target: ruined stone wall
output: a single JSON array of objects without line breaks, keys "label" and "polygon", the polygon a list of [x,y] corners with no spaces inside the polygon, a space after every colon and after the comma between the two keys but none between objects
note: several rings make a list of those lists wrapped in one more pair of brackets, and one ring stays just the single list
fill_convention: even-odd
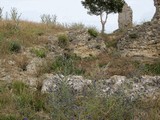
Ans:
[{"label": "ruined stone wall", "polygon": [[156,12],[151,22],[144,23],[143,25],[136,26],[136,27],[129,29],[123,37],[119,40],[118,44],[118,48],[121,53],[121,55],[126,56],[135,57],[139,56],[151,58],[160,58],[160,0],[154,0],[156,9]]},{"label": "ruined stone wall", "polygon": [[129,7],[127,3],[124,4],[121,14],[120,12],[118,16],[118,21],[119,29],[126,29],[132,26],[132,10],[130,6]]},{"label": "ruined stone wall", "polygon": [[152,20],[159,20],[160,18],[160,0],[154,0],[154,4],[156,8],[156,11],[154,16]]}]

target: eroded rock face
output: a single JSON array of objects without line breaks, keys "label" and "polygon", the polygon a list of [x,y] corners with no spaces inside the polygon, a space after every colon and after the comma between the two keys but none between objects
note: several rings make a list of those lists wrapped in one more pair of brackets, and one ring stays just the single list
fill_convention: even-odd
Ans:
[{"label": "eroded rock face", "polygon": [[156,8],[157,9],[154,17],[152,21],[150,22],[145,23],[142,25],[137,26],[128,30],[124,36],[120,39],[117,46],[118,46],[119,51],[120,51],[122,56],[139,57],[155,58],[159,58],[160,56],[160,5],[159,0],[155,0],[155,4]]},{"label": "eroded rock face", "polygon": [[44,65],[45,61],[43,59],[39,58],[33,58],[27,66],[27,70],[28,74],[32,75],[36,75],[39,69]]},{"label": "eroded rock face", "polygon": [[92,56],[96,56],[103,52],[104,51],[106,47],[104,42],[102,38],[100,37],[93,37],[89,35],[87,30],[85,29],[81,29],[79,30],[69,31],[68,35],[71,42],[70,41],[70,45],[69,47],[72,51],[74,53],[78,56],[82,57],[83,58]]},{"label": "eroded rock face", "polygon": [[154,4],[156,8],[156,12],[153,18],[153,20],[159,20],[160,18],[160,0],[154,0]]},{"label": "eroded rock face", "polygon": [[143,24],[144,25],[139,26],[135,26],[137,27],[128,30],[126,34],[122,37],[118,43],[118,48],[121,53],[122,56],[137,57],[157,58],[159,58],[160,56],[160,22],[158,21],[154,22],[154,21]]},{"label": "eroded rock face", "polygon": [[155,7],[160,6],[160,0],[154,0],[154,5],[157,6]]},{"label": "eroded rock face", "polygon": [[123,29],[121,30],[126,29],[132,26],[132,18],[133,20],[132,15],[132,10],[130,6],[129,7],[127,3],[124,4],[121,14],[120,12],[118,18],[119,29]]}]

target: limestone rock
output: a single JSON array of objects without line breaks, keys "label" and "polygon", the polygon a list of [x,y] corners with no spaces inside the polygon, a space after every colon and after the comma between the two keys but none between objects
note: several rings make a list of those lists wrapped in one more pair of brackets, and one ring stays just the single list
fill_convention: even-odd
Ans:
[{"label": "limestone rock", "polygon": [[148,97],[149,96],[153,96],[159,93],[160,89],[160,76],[144,76],[137,78],[127,78],[124,76],[120,76],[116,75],[109,78],[109,79],[93,81],[94,80],[89,80],[85,79],[81,76],[68,76],[64,77],[63,75],[59,75],[47,74],[42,78],[43,80],[42,92],[51,92],[56,91],[56,88],[60,81],[64,81],[76,92],[81,92],[81,94],[84,89],[86,90],[92,88],[91,86],[93,86],[96,88],[96,92],[98,92],[98,95],[101,96],[109,96],[113,94],[122,94],[126,96],[128,98],[132,100],[134,100],[141,97],[142,98]]},{"label": "limestone rock", "polygon": [[159,25],[160,27],[160,23],[157,19],[157,21],[152,21],[136,27],[132,29],[129,29],[126,33],[119,41],[117,45],[118,49],[121,53],[122,56],[138,57],[155,58],[159,58],[160,56],[160,30]]},{"label": "limestone rock", "polygon": [[126,29],[132,26],[132,10],[130,6],[129,7],[127,3],[124,4],[121,14],[120,12],[118,18],[119,29],[123,29],[121,30]]},{"label": "limestone rock", "polygon": [[27,73],[30,75],[34,75],[39,74],[37,73],[40,68],[41,70],[41,68],[44,64],[45,61],[43,59],[39,58],[33,58],[29,63],[26,68],[27,68]]},{"label": "limestone rock", "polygon": [[59,35],[64,34],[68,37],[69,43],[65,48],[60,47],[58,43],[58,34],[57,37],[50,37],[49,41],[51,42],[47,45],[47,47],[50,51],[49,55],[50,54],[60,55],[64,53],[64,51],[68,51],[77,55],[78,56],[83,58],[92,56],[96,56],[103,52],[104,51],[106,47],[104,42],[102,38],[100,37],[93,37],[89,35],[87,29],[72,29],[67,32],[59,34]]},{"label": "limestone rock", "polygon": [[69,31],[68,35],[71,42],[70,41],[70,45],[69,47],[73,52],[74,53],[78,56],[82,57],[83,58],[92,56],[96,56],[104,51],[106,47],[104,42],[102,38],[98,37],[95,38],[89,35],[87,30],[85,29],[81,29],[79,30]]},{"label": "limestone rock", "polygon": [[147,22],[142,25],[137,26],[128,30],[124,36],[120,39],[117,46],[119,50],[120,51],[122,56],[138,57],[155,58],[159,58],[160,56],[160,4],[159,0],[154,0],[156,9],[156,12],[151,22]]},{"label": "limestone rock", "polygon": [[156,8],[156,10],[155,14],[153,18],[153,20],[160,20],[160,0],[154,0],[154,4]]},{"label": "limestone rock", "polygon": [[153,95],[159,92],[160,88],[160,84],[159,79],[160,81],[160,76],[143,76],[139,78],[127,78],[123,76],[114,76],[108,79],[103,81],[104,82],[99,82],[99,89],[108,95],[115,93],[120,93],[127,94],[125,95],[131,99],[137,99],[139,97],[144,97]]},{"label": "limestone rock", "polygon": [[72,88],[77,92],[78,92],[82,91],[84,87],[89,85],[91,84],[91,80],[87,80],[85,79],[81,76],[66,76],[66,77],[62,75],[61,75],[45,74],[42,78],[43,81],[42,92],[50,92],[55,91],[57,86],[59,83],[59,82],[64,81]]}]

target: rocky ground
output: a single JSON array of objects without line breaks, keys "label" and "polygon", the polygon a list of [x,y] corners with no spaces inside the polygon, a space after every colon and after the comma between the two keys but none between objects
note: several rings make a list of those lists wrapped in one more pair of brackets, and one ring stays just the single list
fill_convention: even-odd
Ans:
[{"label": "rocky ground", "polygon": [[[112,94],[120,90],[131,97],[139,96],[144,95],[153,95],[158,93],[160,87],[159,80],[159,76],[142,76],[144,73],[141,75],[141,71],[139,67],[142,63],[137,63],[137,61],[132,61],[132,58],[121,58],[123,54],[116,49],[117,43],[116,41],[124,37],[119,37],[122,35],[116,34],[105,36],[95,35],[93,30],[90,34],[86,28],[82,28],[80,29],[75,29],[65,30],[64,32],[60,32],[55,35],[40,35],[36,38],[40,41],[45,41],[45,43],[27,47],[23,46],[19,52],[17,53],[8,54],[6,57],[0,59],[0,80],[6,81],[10,81],[19,80],[24,82],[28,84],[33,87],[36,87],[38,82],[42,82],[42,91],[47,92],[51,90],[56,86],[56,82],[60,80],[68,79],[68,82],[75,91],[82,91],[84,88],[84,86],[90,86],[94,83],[98,90],[103,92],[99,94]],[[59,69],[65,69],[70,72],[61,78],[58,76],[65,72]],[[57,63],[55,62],[53,66],[53,61],[60,56],[63,58],[57,61],[62,61],[62,63]],[[119,50],[122,45],[126,40],[121,39],[118,43]],[[138,64],[138,69],[133,68],[134,64]],[[157,51],[157,46],[152,46],[153,50]],[[80,76],[74,76],[74,75],[83,73],[87,73]],[[73,66],[73,61],[77,61],[76,66]],[[52,68],[55,67],[60,70],[60,71],[53,70]],[[134,40],[130,40],[125,37],[130,43]],[[136,51],[136,54],[141,53],[139,48],[139,52]],[[147,51],[146,53],[148,56],[150,52]],[[70,61],[70,56],[74,57]],[[155,56],[149,56],[154,59]],[[121,48],[125,49],[127,47],[121,47]],[[87,81],[85,78],[91,79]],[[76,73],[77,69],[80,72]],[[136,27],[135,29],[143,27]],[[144,44],[147,48],[149,46]],[[63,68],[64,65],[67,68]],[[140,40],[135,39],[139,42]],[[152,54],[154,53],[152,49]],[[125,76],[122,75],[129,75]],[[149,40],[149,38],[146,39]]]},{"label": "rocky ground", "polygon": [[142,98],[149,97],[157,97],[158,94],[159,96],[160,84],[160,76],[144,76],[137,78],[127,78],[124,76],[116,76],[118,75],[113,76],[108,79],[102,80],[90,80],[86,79],[81,76],[67,76],[59,75],[47,74],[43,76],[43,81],[42,92],[49,92],[56,91],[59,82],[64,81],[72,88],[74,89],[72,90],[83,95],[83,92],[88,89],[89,89],[94,86],[100,96],[107,96],[115,94],[125,94],[129,99],[134,100],[135,100],[142,97]]},{"label": "rocky ground", "polygon": [[[87,28],[83,27],[79,28],[74,27],[70,28],[64,28],[61,26],[49,26],[33,23],[22,22],[18,29],[13,29],[14,24],[10,21],[1,21],[0,28],[1,33],[0,36],[0,50],[1,54],[0,59],[0,82],[6,82],[7,86],[16,81],[20,81],[26,84],[34,91],[40,91],[41,94],[51,94],[59,89],[59,84],[64,83],[71,88],[73,93],[82,98],[90,91],[94,90],[96,94],[94,97],[108,97],[113,95],[124,96],[125,99],[133,102],[139,99],[147,99],[151,98],[155,100],[159,99],[160,85],[160,78],[159,49],[159,37],[155,38],[156,43],[153,43],[151,39],[154,33],[159,36],[159,32],[155,33],[152,31],[148,38],[146,40],[142,41],[142,37],[145,39],[143,29],[144,26],[152,26],[152,23],[146,23],[142,26],[138,26],[126,32],[120,32],[122,31],[107,35],[101,35],[94,29]],[[7,87],[9,91],[6,96],[9,94],[14,93],[14,84],[13,88]],[[138,38],[135,38],[136,34],[129,35],[134,31],[138,31]],[[146,51],[144,56],[142,55],[142,51]],[[149,32],[153,27],[148,27]],[[127,54],[123,52],[127,50]],[[15,99],[13,94],[13,96],[13,102]],[[137,57],[138,53],[141,55]],[[147,44],[152,43],[150,46]],[[158,30],[157,26],[155,30]]]},{"label": "rocky ground", "polygon": [[[6,20],[0,20],[0,119],[4,120],[21,119],[26,116],[31,119],[50,120],[54,118],[59,119],[78,119],[76,118],[87,120],[98,119],[102,120],[107,118],[113,120],[120,119],[149,120],[154,119],[159,120],[160,110],[160,55],[160,19],[159,4],[155,4],[156,8],[156,13],[152,21],[131,28],[127,30],[118,30],[111,34],[105,34],[101,35],[95,28],[87,28],[79,23],[72,26],[66,27],[60,24],[48,25],[44,24],[21,21],[18,24],[14,21]],[[10,116],[9,114],[14,115],[16,116]]]}]

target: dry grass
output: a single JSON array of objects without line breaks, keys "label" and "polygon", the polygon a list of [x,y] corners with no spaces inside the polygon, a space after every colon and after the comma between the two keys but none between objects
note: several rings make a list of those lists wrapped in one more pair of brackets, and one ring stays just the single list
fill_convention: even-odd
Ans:
[{"label": "dry grass", "polygon": [[16,66],[18,66],[22,71],[26,71],[26,68],[28,64],[29,60],[29,57],[28,59],[26,55],[22,55],[20,54],[16,56],[13,56],[13,60],[16,62]]},{"label": "dry grass", "polygon": [[65,32],[66,29],[63,27],[59,25],[52,26],[48,26],[44,24],[31,22],[24,21],[20,21],[18,28],[15,28],[15,23],[12,21],[0,21],[0,53],[3,54],[8,54],[8,45],[7,41],[10,41],[15,40],[19,42],[22,46],[27,47],[28,47],[36,45],[42,45],[48,43],[48,37],[47,39],[44,37],[42,36],[51,36],[56,34]]},{"label": "dry grass", "polygon": [[[62,59],[63,55],[60,59],[56,59],[53,61],[45,59],[46,53],[42,51],[36,51],[35,54],[39,57],[44,59],[44,61],[37,71],[36,77],[39,77],[47,72],[48,73],[52,72],[55,73],[64,71],[68,74],[75,74],[82,75],[88,78],[96,80],[103,79],[107,78],[113,75],[122,75],[131,77],[137,75],[146,73],[140,69],[141,64],[146,64],[144,63],[135,61],[130,58],[124,58],[120,57],[118,52],[116,49],[117,39],[124,34],[120,33],[116,33],[115,35],[103,35],[103,38],[106,43],[107,50],[96,57],[92,57],[81,59],[76,56],[68,55],[66,59]],[[29,60],[26,56],[21,54],[21,51],[16,53],[9,50],[10,42],[15,41],[19,43],[22,48],[38,46],[43,46],[49,43],[48,37],[60,34],[62,34],[67,30],[61,25],[54,25],[50,26],[43,24],[31,22],[24,21],[20,21],[18,28],[13,21],[0,21],[0,58],[5,58],[6,62],[1,66],[6,68],[8,71],[13,72],[15,66],[20,68],[21,70],[25,71]],[[49,104],[47,96],[40,93],[43,81],[39,81],[37,84],[37,91],[32,91],[28,86],[21,82],[17,81],[11,83],[7,83],[0,81],[0,120],[13,120],[22,119],[27,116],[30,119],[36,119],[43,120],[44,118],[40,117],[38,113],[44,114],[48,116],[54,112],[48,105]],[[66,106],[63,106],[62,101],[69,99],[64,93],[68,91],[64,90],[59,92],[65,92],[61,93],[57,96],[57,101],[53,101],[51,104],[55,106],[59,105],[58,111],[56,115],[60,118],[67,112],[70,116],[76,115],[73,117],[81,116],[82,119],[87,119],[87,117],[91,117],[91,119],[96,119],[100,118],[117,119],[121,120],[124,116],[125,112],[127,112],[125,106],[119,104],[119,99],[115,98],[110,98],[107,103],[105,98],[105,100],[97,98],[94,96],[88,96],[84,99],[85,98],[79,100],[73,99],[73,104],[66,104],[68,108],[75,107],[75,106],[79,108],[80,112],[74,112],[70,109],[66,109]],[[155,99],[149,98],[145,100],[141,100],[137,101],[134,105],[133,112],[134,118],[139,118],[149,120],[158,120],[160,112],[160,98],[159,96]],[[9,61],[13,61],[16,63],[13,65],[7,64]],[[159,71],[159,67],[156,67],[156,71]],[[75,27],[82,27],[84,26],[78,25]],[[71,92],[66,94],[72,94]],[[111,105],[108,109],[108,105]],[[57,108],[53,109],[57,111]],[[67,117],[63,116],[65,119]]]},{"label": "dry grass", "polygon": [[45,94],[42,94],[38,91],[35,92],[26,85],[23,83],[19,81],[15,81],[11,83],[4,83],[1,81],[0,80],[1,85],[0,94],[0,120],[15,120],[19,119],[20,120],[24,118],[24,117],[28,117],[30,119],[37,119],[44,120],[36,115],[41,111],[45,114],[44,110],[48,108],[44,108],[44,104],[46,99],[47,98]]},{"label": "dry grass", "polygon": [[[108,34],[110,35],[105,34],[102,36],[106,44],[107,50],[108,51],[104,52],[95,58],[93,57],[88,58],[79,60],[76,60],[76,65],[74,65],[78,68],[82,68],[85,71],[84,76],[91,78],[96,78],[98,79],[103,78],[107,78],[111,76],[116,74],[119,75],[132,76],[136,74],[141,74],[135,72],[138,68],[134,65],[134,61],[130,58],[124,58],[120,57],[118,52],[116,49],[117,40],[125,33],[118,32],[114,34]],[[49,36],[55,36],[53,35],[63,34],[67,29],[65,28],[61,25],[55,25],[49,26],[44,24],[31,22],[21,21],[20,22],[19,26],[16,30],[14,27],[14,22],[12,21],[0,21],[0,51],[1,55],[0,58],[9,57],[11,53],[12,54],[9,50],[9,43],[12,41],[16,41],[20,44],[22,48],[30,47],[34,47],[36,45],[41,46],[45,46],[46,44],[50,44],[50,41],[48,40]],[[24,66],[22,65],[23,63],[19,61],[16,62],[22,64],[18,66]],[[25,61],[24,64],[26,64]],[[20,60],[22,59],[21,57]]]},{"label": "dry grass", "polygon": [[25,117],[31,120],[35,119],[42,120],[60,120],[58,119],[67,120],[72,118],[76,119],[95,120],[99,119],[108,120],[140,120],[138,119],[145,120],[159,120],[160,110],[160,96],[155,97],[151,97],[147,99],[140,99],[136,101],[132,102],[125,102],[125,96],[121,96],[115,95],[108,97],[95,97],[97,93],[93,90],[88,91],[86,95],[82,97],[80,97],[72,92],[65,83],[60,83],[59,89],[52,95],[44,94],[40,93],[42,83],[39,83],[36,91],[31,89],[27,85],[20,81],[15,81],[11,83],[8,83],[0,81],[0,120],[21,120]]},{"label": "dry grass", "polygon": [[[53,36],[56,34],[65,32],[66,30],[65,28],[59,25],[52,26],[48,26],[44,24],[31,22],[24,21],[20,21],[19,26],[15,28],[15,22],[11,21],[0,21],[0,59],[5,60],[5,62],[2,66],[8,71],[10,71],[14,70],[14,67],[18,67],[24,71],[25,71],[26,67],[28,63],[28,60],[27,56],[20,54],[23,52],[28,48],[26,47],[45,46],[49,42],[48,38],[49,36]],[[13,42],[17,44],[21,47],[20,51],[16,52],[11,51],[10,46]],[[7,63],[10,61],[17,63],[13,66]],[[41,69],[40,71],[42,71]]]},{"label": "dry grass", "polygon": [[77,66],[80,66],[86,71],[84,75],[85,76],[88,78],[89,77],[91,79],[103,79],[111,77],[109,76],[118,75],[130,76],[134,75],[135,71],[137,71],[138,68],[135,67],[131,58],[123,58],[118,56],[120,55],[110,55],[106,52],[103,53],[96,57],[94,57],[82,59],[81,60],[77,62]]},{"label": "dry grass", "polygon": [[136,119],[136,117],[142,120],[159,120],[160,116],[160,96],[158,93],[157,97],[151,97],[147,99],[142,99],[136,102],[135,109],[136,107],[135,117]]}]

